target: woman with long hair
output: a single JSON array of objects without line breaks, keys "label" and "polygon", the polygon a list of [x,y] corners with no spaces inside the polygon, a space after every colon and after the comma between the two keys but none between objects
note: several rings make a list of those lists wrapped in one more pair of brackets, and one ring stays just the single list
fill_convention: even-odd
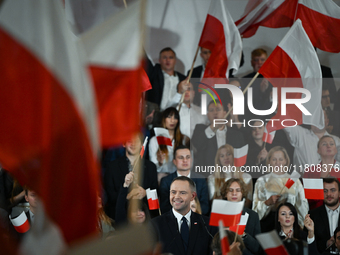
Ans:
[{"label": "woman with long hair", "polygon": [[255,186],[253,200],[253,210],[258,213],[261,221],[261,228],[264,232],[272,230],[274,225],[275,211],[279,203],[286,201],[292,204],[296,207],[298,214],[298,223],[302,228],[304,225],[304,219],[308,211],[309,206],[306,197],[305,199],[304,189],[300,181],[301,180],[296,180],[294,184],[288,189],[285,185],[290,176],[289,172],[290,160],[287,151],[282,146],[275,146],[268,153],[266,161],[267,169],[269,173],[261,177],[256,181]]},{"label": "woman with long hair", "polygon": [[[246,206],[251,207],[252,196],[253,186],[252,178],[250,174],[241,172],[239,167],[234,166],[234,147],[228,144],[225,144],[218,149],[215,158],[215,172],[208,177],[209,199],[211,200],[215,198],[222,198],[220,190],[224,183],[231,178],[238,178],[243,180],[246,185],[248,192],[246,195]],[[217,170],[221,168],[221,171]]]},{"label": "woman with long hair", "polygon": [[149,151],[150,161],[157,165],[157,173],[171,173],[176,171],[175,167],[172,162],[174,149],[179,145],[188,143],[189,139],[180,132],[180,123],[179,112],[174,107],[170,107],[163,111],[162,116],[161,126],[169,131],[170,138],[172,141],[172,146],[162,145],[159,146],[156,137],[151,137],[149,144]]}]

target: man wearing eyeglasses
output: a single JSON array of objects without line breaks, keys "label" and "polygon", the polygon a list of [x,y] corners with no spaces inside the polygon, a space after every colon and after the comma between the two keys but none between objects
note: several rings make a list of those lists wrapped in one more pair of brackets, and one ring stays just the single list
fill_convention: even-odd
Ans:
[{"label": "man wearing eyeglasses", "polygon": [[339,209],[340,185],[338,179],[334,178],[323,178],[324,190],[324,205],[321,206],[315,209],[310,212],[310,218],[314,221],[315,227],[315,238],[318,250],[320,253],[327,252],[333,253],[335,249],[335,241],[333,233],[338,226],[339,228],[339,217],[340,207]]}]

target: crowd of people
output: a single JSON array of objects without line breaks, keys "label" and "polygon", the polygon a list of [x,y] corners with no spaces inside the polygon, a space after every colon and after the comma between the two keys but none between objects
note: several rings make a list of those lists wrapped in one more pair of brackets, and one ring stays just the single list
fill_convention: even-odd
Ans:
[{"label": "crowd of people", "polygon": [[[240,125],[231,126],[227,123],[215,125],[214,120],[219,119],[247,120],[254,117],[247,109],[243,117],[232,114],[226,116],[233,103],[230,93],[221,92],[222,103],[214,100],[207,104],[206,116],[201,113],[199,87],[175,70],[176,54],[171,48],[164,48],[159,54],[159,64],[154,65],[149,61],[146,68],[152,87],[146,94],[147,105],[153,109],[147,118],[143,133],[150,136],[145,155],[141,161],[140,156],[145,135],[139,133],[123,144],[123,154],[119,156],[121,149],[111,149],[118,153],[103,153],[109,159],[103,160],[103,192],[98,199],[98,227],[104,238],[114,233],[115,229],[128,224],[148,224],[162,244],[163,253],[182,254],[221,254],[217,228],[209,225],[209,217],[213,199],[221,199],[236,202],[246,199],[242,214],[248,213],[249,217],[244,233],[236,238],[234,232],[226,231],[231,244],[236,240],[240,244],[232,246],[232,254],[264,254],[255,235],[275,229],[283,241],[290,238],[307,241],[309,254],[315,255],[327,253],[334,254],[338,253],[339,240],[340,152],[338,148],[340,144],[340,114],[331,107],[336,99],[329,94],[335,89],[334,83],[324,82],[322,91],[321,100],[325,122],[323,129],[313,126],[296,126],[277,131],[273,142],[269,144],[262,140],[265,130],[265,120],[273,116],[257,117],[248,128]],[[0,174],[0,212],[3,220],[19,202],[27,200],[31,207],[27,215],[30,220],[34,219],[34,207],[31,197],[36,194],[28,189],[15,190],[13,178],[2,168]],[[299,171],[303,178],[324,178],[324,200],[306,200],[302,180],[297,180],[290,188],[284,187],[293,169]],[[261,74],[253,85],[253,104],[256,109],[267,109],[271,107],[271,96],[272,86]],[[248,145],[246,166],[258,166],[259,172],[243,172],[240,167],[235,165],[235,149]],[[255,49],[251,56],[251,63],[254,71],[243,78],[253,78],[266,60],[267,52],[262,49]],[[146,193],[146,189],[158,190],[160,210],[148,210]],[[195,68],[191,78],[201,79],[211,52],[207,49],[200,48],[203,65]],[[153,130],[154,127],[162,127],[168,131],[172,145],[159,144]],[[197,172],[195,165],[204,168],[213,166],[236,171]],[[227,82],[243,89],[247,86],[245,80],[234,77]],[[129,205],[135,198],[141,202],[135,211],[128,210]],[[261,166],[270,166],[274,170],[265,174],[261,170]],[[141,177],[135,169],[139,163],[141,171]]]}]

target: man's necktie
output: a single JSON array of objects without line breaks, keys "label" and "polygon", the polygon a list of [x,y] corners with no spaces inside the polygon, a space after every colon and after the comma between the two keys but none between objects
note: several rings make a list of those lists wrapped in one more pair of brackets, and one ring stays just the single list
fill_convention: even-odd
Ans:
[{"label": "man's necktie", "polygon": [[189,235],[189,229],[187,221],[187,220],[183,215],[182,219],[181,230],[181,234],[183,241],[183,243],[184,245],[186,251],[188,247]]}]

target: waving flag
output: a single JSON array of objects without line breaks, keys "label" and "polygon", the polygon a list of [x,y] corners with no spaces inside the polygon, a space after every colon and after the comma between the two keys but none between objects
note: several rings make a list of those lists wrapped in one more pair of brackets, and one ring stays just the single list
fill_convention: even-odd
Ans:
[{"label": "waving flag", "polygon": [[163,128],[154,128],[155,133],[157,141],[159,145],[165,145],[172,146],[172,143],[169,132],[167,129]]},{"label": "waving flag", "polygon": [[224,200],[218,199],[214,199],[212,204],[212,208],[210,217],[210,221],[209,225],[214,226],[218,226],[220,220],[223,220],[225,227],[232,226],[239,224],[245,200],[238,202],[232,202]]},{"label": "waving flag", "polygon": [[148,139],[148,137],[146,136],[141,150],[140,153],[141,158],[143,158],[144,154]]},{"label": "waving flag", "polygon": [[271,132],[269,133],[267,129],[268,122],[265,127],[265,129],[263,135],[262,140],[267,143],[272,144],[273,140],[274,140],[276,131]]},{"label": "waving flag", "polygon": [[229,242],[224,228],[223,220],[220,220],[219,223],[219,233],[220,237],[221,249],[223,255],[226,255],[230,250]]},{"label": "waving flag", "polygon": [[289,254],[285,248],[276,230],[273,230],[269,232],[256,235],[256,237],[260,244],[264,250],[266,254],[271,255],[287,255]]},{"label": "waving flag", "polygon": [[240,63],[242,51],[242,43],[240,35],[231,17],[223,0],[212,0],[209,9],[208,13],[199,43],[199,47],[207,48],[212,52],[205,68],[204,78],[228,78],[229,70],[232,69],[238,70]]},{"label": "waving flag", "polygon": [[246,145],[240,148],[234,148],[234,166],[238,167],[242,166],[246,163],[248,150],[248,144],[246,144]]},{"label": "waving flag", "polygon": [[331,0],[299,0],[297,15],[296,14],[297,18],[301,20],[304,28],[309,38],[314,46],[324,51],[336,53],[340,52],[340,7],[335,3]]},{"label": "waving flag", "polygon": [[149,209],[151,210],[155,210],[160,208],[159,201],[157,193],[157,190],[155,189],[151,190],[149,187],[146,191],[147,200],[148,200]]},{"label": "waving flag", "polygon": [[[269,133],[270,132],[284,128],[281,123],[287,119],[292,119],[297,122],[284,123],[287,125],[293,125],[310,124],[322,128],[324,124],[321,103],[322,78],[320,66],[315,50],[301,24],[299,19],[295,23],[259,70],[259,71],[273,86],[278,88],[278,109],[277,114],[271,119],[278,119],[281,121],[273,121],[273,125],[266,126]],[[288,87],[296,93],[286,93],[287,97],[286,101],[287,105],[286,109],[281,108],[281,95]],[[303,93],[307,93],[304,97]]]},{"label": "waving flag", "polygon": [[20,233],[24,233],[28,231],[30,229],[30,225],[28,221],[27,217],[24,211],[17,217],[15,218],[10,218],[13,225],[16,231]]},{"label": "waving flag", "polygon": [[95,156],[98,152],[97,125],[96,109],[92,86],[89,82],[80,51],[74,40],[73,36],[65,19],[64,12],[60,1],[30,0],[12,0],[3,2],[0,11],[0,98],[1,102],[0,111],[0,116],[3,121],[0,127],[0,160],[3,167],[9,170],[21,184],[26,185],[36,192],[42,200],[49,216],[60,228],[67,242],[70,242],[97,232],[97,193],[99,189],[99,173]]},{"label": "waving flag", "polygon": [[232,226],[228,229],[238,234],[239,235],[243,235],[244,231],[245,231],[246,225],[249,218],[249,214],[247,213],[244,214],[246,215],[241,215],[240,223],[238,225]]},{"label": "waving flag", "polygon": [[303,178],[303,182],[305,194],[306,199],[318,199],[322,200],[324,199],[324,195],[323,180],[321,179],[315,179],[307,178]]},{"label": "waving flag", "polygon": [[301,176],[298,172],[294,170],[290,177],[287,181],[285,185],[289,190],[291,187]]},{"label": "waving flag", "polygon": [[[291,0],[287,1],[283,0],[264,0],[262,1],[258,1],[252,5],[250,9],[245,13],[241,19],[235,22],[240,33],[244,38],[248,38],[252,36],[256,33],[259,26],[267,27],[272,28],[291,27],[293,25],[297,7],[298,0]],[[253,0],[250,0],[249,3],[253,3]]]},{"label": "waving flag", "polygon": [[141,2],[138,1],[130,5],[127,9],[112,16],[102,23],[82,35],[81,40],[84,46],[88,56],[88,64],[90,68],[93,79],[97,97],[99,109],[101,133],[101,143],[103,147],[108,147],[122,143],[131,138],[131,136],[139,131],[140,115],[140,101],[142,92],[151,88],[150,82],[146,74],[141,65],[141,58],[140,54],[141,50]]}]

